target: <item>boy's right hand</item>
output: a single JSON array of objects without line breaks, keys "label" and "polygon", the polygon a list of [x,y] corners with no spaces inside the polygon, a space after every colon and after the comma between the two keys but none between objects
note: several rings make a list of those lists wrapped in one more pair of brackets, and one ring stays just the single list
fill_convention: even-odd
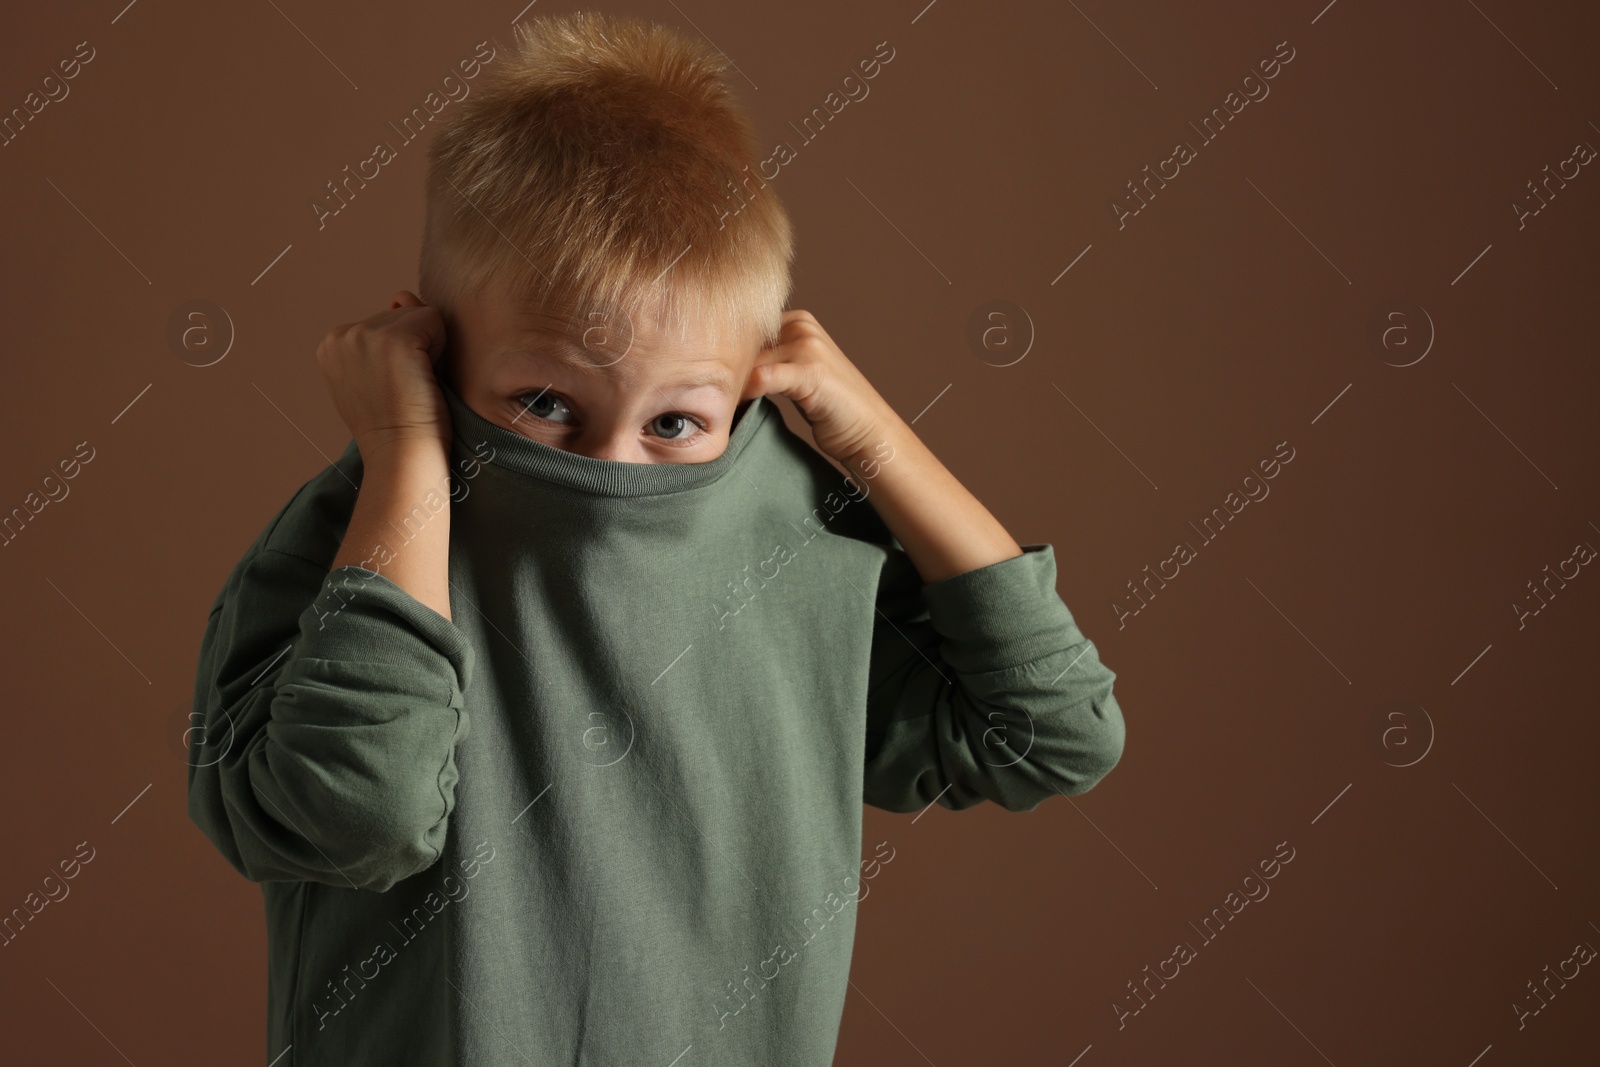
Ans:
[{"label": "boy's right hand", "polygon": [[376,454],[423,444],[439,449],[448,463],[451,426],[448,408],[437,382],[435,365],[447,346],[443,314],[404,289],[393,296],[390,309],[359,322],[343,324],[330,331],[317,348],[316,356],[339,414],[352,433],[365,462]]}]

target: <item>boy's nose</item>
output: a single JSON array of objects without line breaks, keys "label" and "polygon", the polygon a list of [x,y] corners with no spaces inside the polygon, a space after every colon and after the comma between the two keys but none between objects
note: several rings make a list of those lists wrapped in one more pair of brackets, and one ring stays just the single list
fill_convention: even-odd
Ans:
[{"label": "boy's nose", "polygon": [[637,462],[639,458],[632,454],[633,443],[629,434],[620,428],[610,429],[599,427],[590,427],[573,442],[572,451],[597,459],[625,462]]}]

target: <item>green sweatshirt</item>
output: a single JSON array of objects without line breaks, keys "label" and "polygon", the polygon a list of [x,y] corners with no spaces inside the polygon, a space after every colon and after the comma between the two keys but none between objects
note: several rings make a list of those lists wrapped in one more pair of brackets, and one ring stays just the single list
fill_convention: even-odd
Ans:
[{"label": "green sweatshirt", "polygon": [[392,550],[448,506],[451,621],[383,576],[384,556],[332,570],[363,474],[355,444],[297,491],[245,553],[213,603],[200,650],[188,775],[189,815],[237,872],[263,886],[268,927],[268,1061],[277,1067],[824,1066],[833,1061],[860,903],[896,852],[887,840],[863,857],[862,802],[898,813],[990,802],[1024,813],[1053,795],[1086,792],[1118,762],[1125,734],[1113,678],[1058,595],[1052,546],[1028,544],[1020,556],[926,585],[871,506],[871,479],[847,480],[790,429],[769,399],[750,401],[720,458],[700,464],[638,464],[594,459],[533,441],[482,419],[444,386],[454,428],[451,477],[388,544]]}]

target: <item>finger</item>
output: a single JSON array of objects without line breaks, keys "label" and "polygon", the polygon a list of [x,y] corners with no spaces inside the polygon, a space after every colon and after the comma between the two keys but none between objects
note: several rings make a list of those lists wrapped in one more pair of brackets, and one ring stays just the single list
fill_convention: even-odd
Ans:
[{"label": "finger", "polygon": [[808,377],[805,368],[798,364],[786,360],[759,365],[753,369],[740,398],[742,400],[765,395],[786,395],[793,399],[796,391],[803,391]]},{"label": "finger", "polygon": [[[447,330],[441,313],[436,309],[428,308],[422,327],[427,335],[429,360],[437,362],[446,349],[447,339]],[[416,305],[422,307],[426,305]]]},{"label": "finger", "polygon": [[769,347],[758,350],[752,366],[762,366],[791,359],[793,355],[786,347],[784,342],[780,342]]},{"label": "finger", "polygon": [[771,384],[771,378],[766,369],[773,364],[767,363],[759,363],[752,368],[739,397],[740,402],[760,396],[766,395],[772,391]]},{"label": "finger", "polygon": [[757,374],[754,367],[747,378],[738,398],[739,403],[767,393],[763,381]]}]

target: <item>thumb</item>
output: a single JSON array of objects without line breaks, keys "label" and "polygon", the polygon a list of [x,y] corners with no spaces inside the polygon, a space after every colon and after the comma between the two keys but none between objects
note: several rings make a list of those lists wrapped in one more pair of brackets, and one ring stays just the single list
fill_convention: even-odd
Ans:
[{"label": "thumb", "polygon": [[759,362],[752,370],[741,395],[740,400],[771,394],[789,395],[793,399],[793,391],[804,384],[805,376],[801,367],[790,361],[779,359],[768,362]]},{"label": "thumb", "polygon": [[401,290],[396,292],[391,299],[390,310],[402,308],[423,306],[421,299],[415,294],[406,290]]}]

